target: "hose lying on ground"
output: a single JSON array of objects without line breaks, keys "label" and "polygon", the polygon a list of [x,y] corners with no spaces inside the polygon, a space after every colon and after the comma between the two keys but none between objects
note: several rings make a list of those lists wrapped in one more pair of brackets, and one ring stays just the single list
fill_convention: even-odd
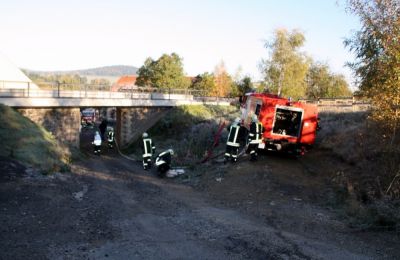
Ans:
[{"label": "hose lying on ground", "polygon": [[126,159],[133,161],[142,161],[138,159],[133,156],[134,157],[130,157],[122,153],[119,148],[118,144],[115,140],[114,142],[115,144],[118,152],[120,155]]}]

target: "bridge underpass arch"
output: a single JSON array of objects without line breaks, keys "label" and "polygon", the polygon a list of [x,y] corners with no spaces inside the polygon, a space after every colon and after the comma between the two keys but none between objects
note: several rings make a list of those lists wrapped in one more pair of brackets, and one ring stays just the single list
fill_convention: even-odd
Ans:
[{"label": "bridge underpass arch", "polygon": [[[102,122],[105,121],[107,127],[113,127],[115,132],[115,139],[119,147],[123,148],[128,146],[137,140],[141,135],[155,124],[170,111],[171,107],[96,107],[92,108],[87,107],[81,108],[81,112],[80,123],[81,121],[80,131],[79,146],[82,151],[89,152],[93,152],[93,147],[92,143],[94,138],[95,132],[100,130],[99,127]],[[107,130],[103,137],[103,143],[102,147],[104,153],[105,152],[107,139]],[[93,111],[93,119],[89,119],[91,113],[88,113],[86,119],[84,111]]]},{"label": "bridge underpass arch", "polygon": [[140,137],[142,133],[146,131],[154,125],[170,111],[172,107],[117,107],[116,112],[116,137],[118,144],[122,147],[126,147],[136,141]]}]

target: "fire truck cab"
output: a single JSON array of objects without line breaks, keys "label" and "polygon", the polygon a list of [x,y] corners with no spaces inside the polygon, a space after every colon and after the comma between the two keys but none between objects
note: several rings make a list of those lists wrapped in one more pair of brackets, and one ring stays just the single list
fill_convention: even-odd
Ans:
[{"label": "fire truck cab", "polygon": [[316,105],[299,102],[294,102],[289,99],[283,98],[276,95],[257,93],[247,93],[241,100],[241,113],[242,125],[248,129],[251,122],[252,115],[256,115],[264,127],[263,142],[259,145],[259,149],[263,149],[286,152],[298,155],[302,155],[314,144],[318,127],[318,114]]},{"label": "fire truck cab", "polygon": [[81,111],[81,125],[86,127],[87,126],[94,126],[95,122],[96,114],[96,110],[93,108],[86,108]]}]

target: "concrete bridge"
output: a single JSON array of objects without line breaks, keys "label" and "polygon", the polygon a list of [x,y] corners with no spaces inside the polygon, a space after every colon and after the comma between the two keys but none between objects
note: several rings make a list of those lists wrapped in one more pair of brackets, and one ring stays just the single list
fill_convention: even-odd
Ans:
[{"label": "concrete bridge", "polygon": [[15,108],[23,115],[42,126],[53,134],[57,139],[66,144],[72,146],[79,146],[79,139],[81,127],[81,109],[86,107],[99,108],[116,108],[116,140],[121,147],[126,146],[133,142],[145,131],[151,127],[159,120],[173,107],[184,105],[196,105],[203,104],[228,106],[233,101],[232,99],[211,97],[202,97],[185,90],[167,90],[159,91],[139,89],[128,92],[121,92],[82,90],[47,90],[37,89],[33,90],[28,88],[21,89],[10,89],[0,88],[0,103]]}]

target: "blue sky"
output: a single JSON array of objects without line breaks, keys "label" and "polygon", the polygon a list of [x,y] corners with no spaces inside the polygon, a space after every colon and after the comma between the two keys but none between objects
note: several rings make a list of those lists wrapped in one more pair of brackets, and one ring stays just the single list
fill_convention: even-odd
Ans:
[{"label": "blue sky", "polygon": [[34,1],[22,0],[3,0],[0,4],[0,51],[19,67],[37,70],[64,70],[79,69],[109,65],[126,65],[141,66],[147,57],[157,58],[164,53],[175,52],[183,58],[185,72],[191,76],[206,72],[212,72],[217,64],[223,60],[229,72],[235,74],[240,67],[242,75],[249,75],[256,80],[262,77],[258,66],[261,60],[268,58],[268,52],[264,47],[265,40],[271,39],[274,30],[278,28],[299,29],[306,35],[306,43],[303,50],[316,60],[327,62],[335,72],[344,74],[351,80],[350,70],[344,66],[345,62],[353,60],[353,55],[343,46],[343,40],[360,27],[358,19],[346,13],[343,1],[329,0],[282,0],[278,1],[266,0],[207,0],[197,1],[171,0],[167,1],[145,0],[139,1],[105,0],[87,1],[83,0],[53,1],[39,0]]}]

